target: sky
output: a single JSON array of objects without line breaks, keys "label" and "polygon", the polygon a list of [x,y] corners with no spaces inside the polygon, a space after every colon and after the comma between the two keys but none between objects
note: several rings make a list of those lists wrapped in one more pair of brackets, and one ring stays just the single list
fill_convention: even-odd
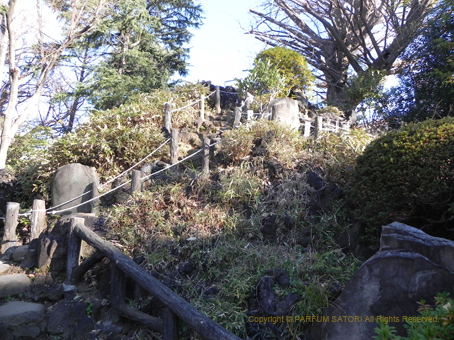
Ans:
[{"label": "sky", "polygon": [[245,30],[249,29],[252,18],[249,12],[249,8],[257,8],[261,0],[231,0],[227,1],[211,0],[200,0],[196,2],[201,4],[204,11],[204,24],[198,29],[191,31],[194,35],[188,47],[190,48],[189,73],[185,80],[193,82],[205,80],[221,86],[232,85],[235,78],[244,78],[247,74],[246,70],[251,69],[254,57],[266,46],[251,35],[245,35]]}]

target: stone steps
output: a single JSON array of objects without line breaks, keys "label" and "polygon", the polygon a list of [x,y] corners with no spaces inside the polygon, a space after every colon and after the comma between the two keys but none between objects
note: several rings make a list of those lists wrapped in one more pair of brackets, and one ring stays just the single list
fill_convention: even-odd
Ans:
[{"label": "stone steps", "polygon": [[43,304],[19,301],[10,301],[0,307],[0,334],[6,337],[2,339],[13,339],[21,337],[34,338],[38,337],[45,328],[45,323],[44,321],[46,308]]},{"label": "stone steps", "polygon": [[22,259],[17,262],[12,261],[12,254],[8,255],[6,260],[0,260],[0,340],[39,339],[57,338],[82,340],[93,339],[121,339],[124,327],[118,324],[118,316],[112,309],[108,301],[92,294],[87,286],[82,283],[75,288],[70,285],[70,289],[62,283],[63,277],[55,277],[49,273],[39,272],[32,274],[25,273],[18,265]]},{"label": "stone steps", "polygon": [[45,326],[44,320],[46,308],[43,304],[30,302],[18,301],[22,295],[30,289],[32,281],[26,273],[18,273],[19,268],[0,261],[0,299],[11,300],[0,306],[0,334],[2,334],[2,339],[14,339],[22,337],[36,338],[44,330]]}]

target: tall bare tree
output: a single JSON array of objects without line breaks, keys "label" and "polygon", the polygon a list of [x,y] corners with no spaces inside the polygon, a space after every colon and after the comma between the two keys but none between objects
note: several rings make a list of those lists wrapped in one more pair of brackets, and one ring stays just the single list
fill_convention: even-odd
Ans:
[{"label": "tall bare tree", "polygon": [[104,0],[46,0],[37,0],[38,8],[45,3],[58,13],[64,25],[60,41],[51,41],[44,39],[43,28],[39,21],[37,28],[38,33],[35,41],[24,41],[17,33],[20,29],[21,23],[20,14],[17,10],[18,0],[3,0],[0,7],[1,22],[0,33],[0,66],[8,68],[8,75],[3,84],[2,102],[5,107],[2,111],[1,141],[0,148],[0,170],[5,168],[8,150],[17,131],[31,113],[36,112],[38,104],[47,80],[65,52],[69,48],[79,39],[93,31],[100,22],[111,2]]},{"label": "tall bare tree", "polygon": [[[326,90],[326,101],[346,111],[352,110],[363,98],[365,87],[376,85],[382,75],[390,74],[398,57],[415,37],[423,26],[435,0],[266,0],[260,10],[251,10],[257,20],[250,32],[258,39],[272,46],[286,46],[302,54],[317,71],[316,75],[321,84]],[[357,93],[349,96],[349,77],[355,74]]]}]

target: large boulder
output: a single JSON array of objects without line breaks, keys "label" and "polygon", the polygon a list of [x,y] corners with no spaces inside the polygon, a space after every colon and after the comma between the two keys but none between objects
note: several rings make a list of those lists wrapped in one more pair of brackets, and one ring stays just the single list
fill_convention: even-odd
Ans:
[{"label": "large boulder", "polygon": [[288,98],[282,98],[271,101],[269,108],[271,115],[271,120],[275,120],[288,125],[294,130],[298,130],[300,126],[300,122],[299,117],[300,115],[299,110],[298,101]]},{"label": "large boulder", "polygon": [[[94,213],[95,209],[95,201],[87,202],[98,196],[98,192],[97,189],[99,181],[95,169],[78,163],[72,163],[59,168],[56,172],[53,179],[51,191],[52,197],[52,207],[56,208],[55,210],[60,212],[61,215],[73,213]],[[88,202],[85,205],[81,203]]]},{"label": "large boulder", "polygon": [[[38,249],[36,256],[38,257],[32,261],[31,260],[32,266],[36,266],[39,268],[46,268],[51,272],[56,274],[66,272],[67,260],[67,253],[68,241],[71,218],[76,217],[84,219],[84,224],[86,227],[103,235],[104,231],[101,229],[102,225],[102,220],[98,219],[94,214],[77,213],[63,216],[60,218],[54,227],[41,234],[39,238],[36,246]],[[90,256],[93,252],[93,248],[84,242],[82,241],[81,256],[86,257]],[[22,267],[30,267],[22,264]]]},{"label": "large boulder", "polygon": [[2,275],[0,277],[0,298],[4,298],[6,297],[18,295],[24,293],[28,289],[31,284],[30,280],[26,274],[18,273],[20,274],[16,274]]},{"label": "large boulder", "polygon": [[334,339],[338,340],[357,339],[370,339],[375,335],[374,330],[377,326],[378,317],[388,317],[389,324],[395,327],[399,335],[405,335],[405,317],[416,316],[419,301],[424,300],[429,303],[434,302],[434,297],[437,293],[446,292],[454,293],[454,242],[430,236],[420,230],[400,223],[395,222],[383,227],[379,251],[361,266],[349,282],[340,296],[327,310],[324,321],[313,325],[311,331],[312,339]]},{"label": "large boulder", "polygon": [[44,326],[42,322],[44,318],[46,309],[44,305],[34,303],[18,301],[12,301],[0,306],[0,329],[1,339],[30,339],[37,338],[43,330]]}]

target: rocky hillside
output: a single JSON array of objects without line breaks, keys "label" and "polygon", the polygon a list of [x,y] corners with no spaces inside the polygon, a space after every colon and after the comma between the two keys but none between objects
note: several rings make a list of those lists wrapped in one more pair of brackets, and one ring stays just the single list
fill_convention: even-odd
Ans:
[{"label": "rocky hillside", "polygon": [[[213,320],[241,338],[268,339],[303,339],[312,320],[289,323],[283,320],[263,321],[270,316],[301,316],[322,315],[326,307],[337,298],[360,265],[378,249],[378,244],[372,245],[362,242],[361,235],[365,225],[355,223],[345,205],[344,193],[352,175],[356,160],[372,137],[359,129],[352,129],[350,134],[326,134],[317,139],[305,138],[299,133],[275,122],[259,121],[232,129],[233,111],[223,111],[220,116],[208,111],[205,122],[197,122],[198,111],[192,109],[175,116],[175,121],[181,132],[180,159],[200,148],[202,137],[208,137],[212,143],[219,142],[212,148],[209,175],[202,175],[200,156],[179,164],[177,171],[162,172],[145,183],[142,191],[131,195],[128,186],[102,198],[95,224],[103,233],[103,237],[117,245],[137,263]],[[161,132],[162,106],[154,106],[152,98],[146,98],[113,111],[100,113],[74,134],[56,141],[46,152],[47,163],[35,166],[33,171],[15,174],[19,180],[15,197],[26,197],[32,179],[41,185],[33,187],[46,198],[51,169],[70,162],[79,162],[96,168],[103,182],[127,168],[149,153],[166,138]],[[25,269],[24,274],[33,279],[33,284],[22,293],[22,301],[38,303],[43,306],[45,318],[38,322],[40,337],[86,338],[92,337],[115,339],[151,339],[160,337],[146,328],[130,324],[109,314],[109,271],[104,260],[84,275],[75,295],[65,293],[60,277],[64,268],[46,267]],[[163,307],[137,287],[131,286],[128,298],[131,305],[151,315],[160,316]],[[80,335],[52,327],[53,318],[64,309],[83,316],[68,328],[81,330]],[[141,169],[152,173],[164,168],[169,161],[169,150],[167,145]],[[182,326],[182,339],[197,339],[188,327]],[[4,305],[18,298],[14,293],[2,297]],[[200,93],[191,93],[188,100],[196,98]],[[22,220],[21,230],[27,230],[27,223]]]}]

